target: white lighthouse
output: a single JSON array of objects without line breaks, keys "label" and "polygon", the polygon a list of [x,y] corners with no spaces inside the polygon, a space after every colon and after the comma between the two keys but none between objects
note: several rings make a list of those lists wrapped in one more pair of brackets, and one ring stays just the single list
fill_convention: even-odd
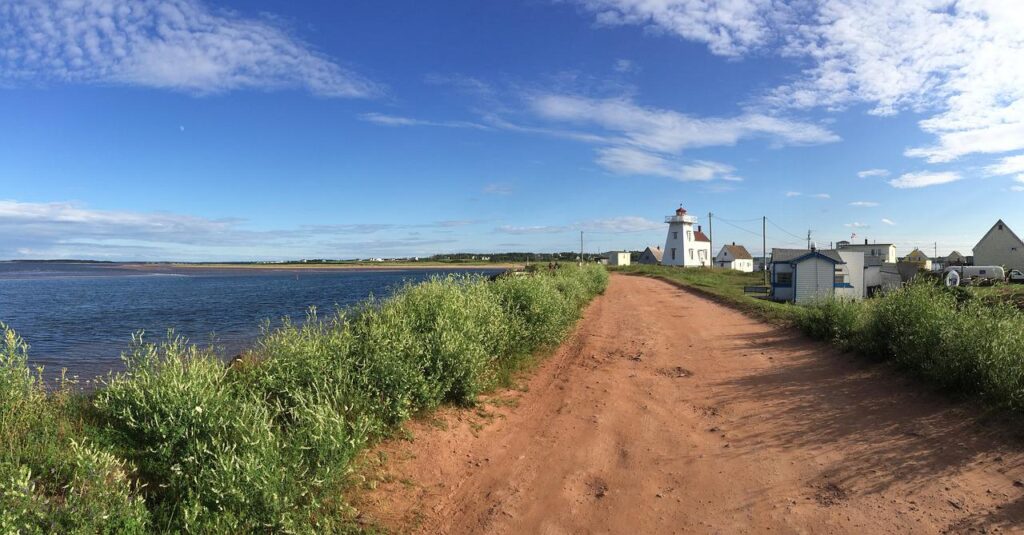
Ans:
[{"label": "white lighthouse", "polygon": [[697,218],[687,214],[686,210],[680,206],[675,212],[675,216],[667,216],[664,221],[669,224],[668,232],[662,260],[662,264],[687,267],[709,266],[711,262],[711,244],[709,239],[703,232],[699,225],[694,229]]}]

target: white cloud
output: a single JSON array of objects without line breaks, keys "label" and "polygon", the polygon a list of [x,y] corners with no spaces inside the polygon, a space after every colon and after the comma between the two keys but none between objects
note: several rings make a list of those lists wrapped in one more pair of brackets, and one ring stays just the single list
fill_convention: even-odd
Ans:
[{"label": "white cloud", "polygon": [[687,164],[681,163],[659,155],[626,146],[599,148],[597,163],[611,171],[620,174],[658,176],[685,182],[690,181],[708,181],[717,179],[732,180],[740,180],[733,174],[734,168],[726,164],[711,161],[697,160]]},{"label": "white cloud", "polygon": [[365,113],[358,116],[361,120],[383,126],[397,127],[414,126],[427,126],[451,128],[465,128],[486,130],[491,128],[481,124],[465,121],[434,121],[377,113]]},{"label": "white cloud", "polygon": [[986,171],[990,174],[995,175],[1008,175],[1020,173],[1024,173],[1024,154],[1020,154],[1001,159],[998,163],[986,167]]},{"label": "white cloud", "polygon": [[890,180],[889,183],[892,187],[901,189],[918,188],[948,183],[960,180],[963,178],[959,173],[953,172],[926,172],[906,173],[895,179]]},{"label": "white cloud", "polygon": [[495,229],[497,232],[516,235],[533,234],[546,234],[564,232],[570,230],[570,227],[562,226],[525,226],[503,225]]},{"label": "white cloud", "polygon": [[802,195],[802,193],[794,191],[787,191],[785,194],[786,197],[797,197]]},{"label": "white cloud", "polygon": [[882,223],[890,226],[894,226],[895,224],[896,223],[887,218],[882,218],[881,221]]},{"label": "white cloud", "polygon": [[783,109],[820,107],[838,109],[855,104],[868,104],[875,115],[890,115],[906,110],[927,114],[919,124],[922,130],[935,136],[934,144],[906,150],[908,156],[925,158],[931,162],[947,162],[972,153],[999,153],[1024,149],[1024,9],[1011,0],[577,0],[603,25],[636,25],[706,44],[712,53],[729,57],[764,51],[811,64],[795,80],[768,93],[764,103]]},{"label": "white cloud", "polygon": [[639,71],[639,69],[636,64],[632,61],[627,59],[619,59],[614,62],[613,68],[616,72],[623,73],[631,73]]},{"label": "white cloud", "polygon": [[84,0],[70,1],[42,0],[30,2],[2,2],[0,11],[0,82],[29,84],[53,82],[154,87],[196,94],[208,94],[240,89],[272,90],[298,87],[324,97],[365,97],[380,93],[378,85],[330,60],[266,19],[245,18],[225,10],[209,9],[197,0],[134,1],[128,0]]},{"label": "white cloud", "polygon": [[870,228],[870,225],[864,223],[856,222],[852,222],[854,223],[850,223],[844,224],[845,227],[852,228],[860,229],[861,228]]},{"label": "white cloud", "polygon": [[[0,199],[0,234],[6,238],[0,242],[0,258],[33,257],[202,260],[217,259],[300,258],[307,257],[338,258],[342,255],[393,254],[422,254],[426,246],[447,242],[429,235],[403,241],[365,240],[367,236],[402,229],[426,234],[446,233],[449,229],[480,223],[475,221],[437,221],[418,224],[364,223],[306,225],[288,229],[255,231],[246,229],[242,219],[213,219],[183,214],[160,212],[139,212],[95,209],[73,202],[31,203]],[[352,237],[360,237],[365,241],[351,241]]]},{"label": "white cloud", "polygon": [[485,186],[482,190],[483,193],[493,195],[509,195],[513,192],[512,188],[506,185],[497,183],[490,183]]},{"label": "white cloud", "polygon": [[889,176],[890,172],[885,169],[869,169],[862,171],[858,172],[857,175],[859,178],[880,177],[884,177]]},{"label": "white cloud", "polygon": [[830,194],[824,193],[819,193],[812,195],[812,197],[820,199],[829,199],[831,198]]},{"label": "white cloud", "polygon": [[600,25],[639,25],[650,29],[677,34],[685,39],[706,43],[713,53],[728,56],[739,55],[768,41],[771,37],[767,22],[773,8],[771,0],[740,1],[728,0],[576,0],[586,9],[594,13],[596,22]]},{"label": "white cloud", "polygon": [[857,207],[875,207],[879,206],[879,202],[869,201],[854,201],[849,203],[850,206]]},{"label": "white cloud", "polygon": [[744,139],[761,137],[776,145],[805,145],[835,142],[840,139],[837,135],[818,125],[755,113],[746,113],[733,117],[694,117],[674,111],[640,106],[626,98],[594,99],[571,95],[545,94],[532,97],[530,105],[537,114],[547,119],[594,125],[623,137],[623,142],[654,151],[674,153],[690,148],[733,145]]},{"label": "white cloud", "polygon": [[1015,185],[1010,187],[1011,191],[1018,192],[1024,192],[1024,186],[1019,186]]}]

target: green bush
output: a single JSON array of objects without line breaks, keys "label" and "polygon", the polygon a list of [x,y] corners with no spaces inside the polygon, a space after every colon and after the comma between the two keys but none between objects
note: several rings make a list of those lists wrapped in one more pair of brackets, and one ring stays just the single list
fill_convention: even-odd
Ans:
[{"label": "green bush", "polygon": [[578,317],[583,306],[607,287],[608,275],[601,266],[571,267],[490,282],[480,277],[447,276],[400,288],[390,299],[369,302],[322,320],[313,310],[301,326],[286,321],[277,329],[266,329],[244,358],[228,367],[214,355],[171,335],[163,344],[146,343],[139,334],[124,357],[126,367],[89,398],[64,392],[47,394],[27,367],[27,346],[5,326],[0,362],[0,532],[134,533],[153,530],[205,533],[341,531],[348,527],[342,492],[351,461],[369,442],[386,436],[410,416],[446,402],[468,404],[523,359],[558,342]]}]

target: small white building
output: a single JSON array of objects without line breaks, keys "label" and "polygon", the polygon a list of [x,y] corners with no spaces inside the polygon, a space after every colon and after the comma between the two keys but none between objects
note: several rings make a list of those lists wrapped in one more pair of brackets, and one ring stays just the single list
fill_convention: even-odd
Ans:
[{"label": "small white building", "polygon": [[775,300],[806,304],[822,298],[837,296],[859,299],[863,296],[863,270],[864,254],[858,251],[849,251],[845,253],[846,259],[837,250],[819,250],[813,249],[773,249],[771,260],[771,278],[772,296]]},{"label": "small white building", "polygon": [[921,269],[928,271],[932,271],[932,259],[926,254],[918,248],[916,248],[904,258],[901,262],[917,265]]},{"label": "small white building", "polygon": [[665,222],[669,224],[665,247],[662,258],[662,264],[667,265],[687,267],[705,267],[711,265],[710,239],[703,232],[699,225],[694,229],[697,218],[687,214],[686,210],[680,206],[675,212],[675,215],[666,217]]},{"label": "small white building", "polygon": [[663,252],[659,246],[648,246],[641,254],[637,261],[638,264],[655,265],[662,263]]},{"label": "small white building", "polygon": [[744,272],[753,272],[754,266],[754,259],[743,245],[736,245],[734,241],[731,245],[724,245],[715,258],[715,266],[721,268],[731,269]]},{"label": "small white building", "polygon": [[631,256],[630,252],[613,251],[607,253],[607,265],[612,266],[628,266],[631,262]]},{"label": "small white building", "polygon": [[1024,243],[1000,218],[983,237],[974,248],[974,255],[973,264],[979,266],[1002,266],[1008,270],[1013,269],[1024,270]]},{"label": "small white building", "polygon": [[857,251],[864,253],[866,265],[872,265],[886,263],[894,263],[898,261],[895,245],[890,243],[869,243],[866,238],[863,244],[856,244],[846,241],[841,241],[836,244],[838,250]]}]

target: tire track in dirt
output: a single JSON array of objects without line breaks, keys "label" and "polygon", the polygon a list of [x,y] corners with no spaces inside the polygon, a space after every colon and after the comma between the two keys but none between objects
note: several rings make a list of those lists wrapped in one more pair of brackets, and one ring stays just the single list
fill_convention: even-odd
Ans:
[{"label": "tire track in dirt", "polygon": [[701,297],[654,279],[613,275],[608,291],[591,304],[572,336],[517,389],[488,396],[478,410],[443,409],[434,419],[409,424],[414,440],[386,442],[375,452],[389,459],[375,475],[380,485],[354,497],[364,521],[398,532],[453,533],[898,533],[1024,532],[1024,456],[1009,424],[981,419],[972,406],[954,404],[881,366],[838,353],[786,329],[765,324]]}]

